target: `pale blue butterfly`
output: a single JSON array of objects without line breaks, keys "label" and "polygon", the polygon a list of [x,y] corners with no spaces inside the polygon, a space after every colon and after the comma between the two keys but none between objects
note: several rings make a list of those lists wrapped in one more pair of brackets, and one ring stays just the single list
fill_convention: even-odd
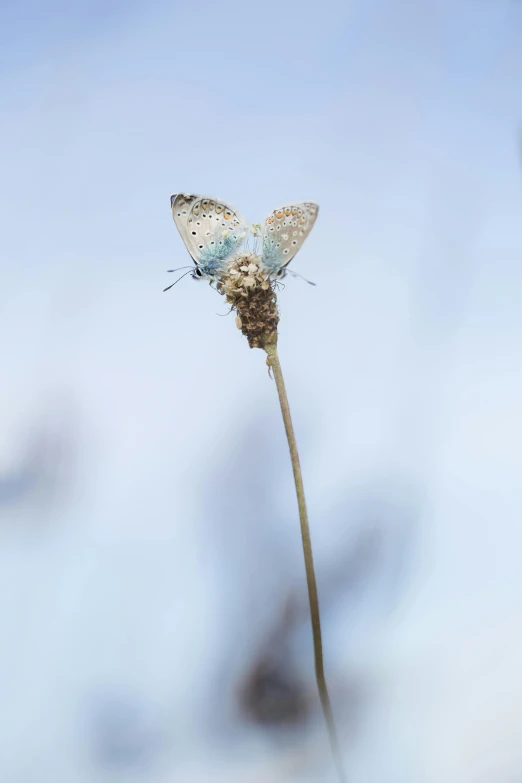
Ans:
[{"label": "pale blue butterfly", "polygon": [[312,229],[318,214],[319,206],[314,202],[305,202],[285,206],[274,210],[266,219],[262,234],[263,242],[262,264],[273,278],[282,278],[288,272],[286,268],[299,250]]},{"label": "pale blue butterfly", "polygon": [[[236,210],[221,200],[195,195],[177,194],[170,197],[173,217],[180,234],[197,267],[191,272],[194,278],[207,278],[212,282],[225,273],[229,261],[238,251],[248,231],[248,224]],[[306,202],[285,206],[270,213],[262,230],[262,256],[260,261],[271,278],[278,279],[285,276],[287,266],[298,251],[314,225],[318,212],[318,205],[312,202]]]},{"label": "pale blue butterfly", "polygon": [[194,195],[176,194],[170,197],[173,218],[180,234],[196,266],[192,273],[192,277],[203,277],[213,281],[226,270],[227,262],[239,249],[248,231],[248,225],[238,212],[221,200]]}]

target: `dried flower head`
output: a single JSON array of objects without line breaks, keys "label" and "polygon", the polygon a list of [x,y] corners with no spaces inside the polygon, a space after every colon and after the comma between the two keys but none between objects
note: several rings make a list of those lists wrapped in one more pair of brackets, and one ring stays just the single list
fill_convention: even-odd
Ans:
[{"label": "dried flower head", "polygon": [[218,292],[225,296],[226,301],[237,314],[236,323],[238,327],[247,338],[251,348],[263,348],[267,344],[276,342],[279,317],[275,287],[277,283],[270,279],[269,273],[261,264],[259,256],[249,253],[243,253],[234,257],[227,269],[226,273],[222,275],[216,285]]}]

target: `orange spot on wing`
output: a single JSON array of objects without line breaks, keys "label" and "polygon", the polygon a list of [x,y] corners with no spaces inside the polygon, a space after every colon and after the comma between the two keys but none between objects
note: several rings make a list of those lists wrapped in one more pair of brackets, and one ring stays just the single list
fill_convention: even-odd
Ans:
[{"label": "orange spot on wing", "polygon": [[291,214],[291,210],[290,208],[286,208],[285,211],[285,215],[288,216]]},{"label": "orange spot on wing", "polygon": [[226,220],[228,220],[232,217],[232,213],[228,212],[225,212],[224,216]]},{"label": "orange spot on wing", "polygon": [[281,211],[279,211],[275,213],[277,218],[282,218],[283,216],[283,212]]}]

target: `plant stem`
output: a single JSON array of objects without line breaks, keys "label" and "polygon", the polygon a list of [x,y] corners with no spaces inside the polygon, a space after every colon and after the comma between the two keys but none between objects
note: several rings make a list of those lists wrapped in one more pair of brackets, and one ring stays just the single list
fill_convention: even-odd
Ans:
[{"label": "plant stem", "polygon": [[334,760],[341,783],[345,783],[346,779],[330,700],[325,677],[319,604],[310,533],[300,462],[283,375],[277,351],[276,338],[265,342],[263,347],[268,356],[267,363],[273,372],[279,398],[290,454],[297,497],[309,600],[313,640],[316,680]]}]

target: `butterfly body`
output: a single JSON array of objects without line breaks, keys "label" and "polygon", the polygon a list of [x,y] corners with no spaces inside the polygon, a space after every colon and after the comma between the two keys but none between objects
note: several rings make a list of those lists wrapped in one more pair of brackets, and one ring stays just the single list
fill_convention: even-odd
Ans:
[{"label": "butterfly body", "polygon": [[[225,274],[231,261],[238,252],[249,230],[248,225],[238,211],[219,199],[187,194],[176,194],[171,197],[172,214],[179,232],[196,266],[192,274],[195,278],[205,277],[212,282]],[[261,231],[262,241],[262,254],[260,264],[271,279],[279,279],[285,276],[287,266],[301,247],[314,225],[318,212],[318,205],[313,202],[302,202],[278,208],[269,214]]]}]

